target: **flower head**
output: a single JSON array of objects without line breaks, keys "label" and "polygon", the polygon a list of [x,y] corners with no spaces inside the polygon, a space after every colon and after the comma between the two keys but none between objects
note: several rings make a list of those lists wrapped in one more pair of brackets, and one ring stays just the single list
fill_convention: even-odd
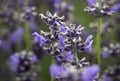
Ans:
[{"label": "flower head", "polygon": [[41,18],[46,24],[50,26],[50,30],[51,28],[54,29],[59,29],[57,28],[56,27],[64,24],[64,22],[62,22],[64,18],[62,15],[62,17],[58,17],[56,13],[53,15],[49,12],[46,12],[46,15],[42,14],[40,14]]},{"label": "flower head", "polygon": [[89,15],[98,16],[109,16],[114,14],[112,13],[116,13],[120,8],[120,3],[116,4],[112,6],[111,6],[105,3],[107,2],[103,1],[102,2],[101,8],[99,8],[99,2],[96,0],[87,0],[88,6],[83,10],[89,13],[91,14]]}]

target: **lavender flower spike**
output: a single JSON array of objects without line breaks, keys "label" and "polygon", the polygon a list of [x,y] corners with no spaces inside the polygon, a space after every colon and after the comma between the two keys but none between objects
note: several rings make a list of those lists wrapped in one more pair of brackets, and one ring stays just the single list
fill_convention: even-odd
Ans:
[{"label": "lavender flower spike", "polygon": [[40,35],[36,32],[33,33],[34,39],[34,41],[40,44],[40,46],[42,46],[46,45],[47,40],[42,36]]},{"label": "lavender flower spike", "polygon": [[97,0],[87,0],[88,5],[91,6],[95,5],[97,2]]}]

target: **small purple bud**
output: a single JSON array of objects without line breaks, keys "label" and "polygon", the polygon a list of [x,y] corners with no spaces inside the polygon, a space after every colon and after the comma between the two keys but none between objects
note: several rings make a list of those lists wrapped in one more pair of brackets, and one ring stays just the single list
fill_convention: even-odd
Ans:
[{"label": "small purple bud", "polygon": [[116,12],[119,10],[120,10],[120,3],[119,3],[117,4],[116,4],[110,8],[111,11],[115,13]]},{"label": "small purple bud", "polygon": [[91,6],[95,5],[97,2],[97,0],[87,0],[88,5]]},{"label": "small purple bud", "polygon": [[33,34],[34,38],[34,41],[39,43],[41,47],[42,46],[46,45],[46,39],[42,36],[37,33],[38,32],[34,32]]},{"label": "small purple bud", "polygon": [[74,54],[70,53],[72,52],[67,52],[65,58],[65,60],[69,61],[73,61],[74,59]]},{"label": "small purple bud", "polygon": [[89,67],[83,69],[82,77],[82,81],[93,81],[97,76],[97,72],[98,74],[99,69],[98,65],[93,65]]},{"label": "small purple bud", "polygon": [[63,74],[67,71],[66,70],[65,66],[61,66],[56,64],[52,64],[50,67],[50,73],[52,77],[57,78],[63,76],[61,75],[65,75]]}]

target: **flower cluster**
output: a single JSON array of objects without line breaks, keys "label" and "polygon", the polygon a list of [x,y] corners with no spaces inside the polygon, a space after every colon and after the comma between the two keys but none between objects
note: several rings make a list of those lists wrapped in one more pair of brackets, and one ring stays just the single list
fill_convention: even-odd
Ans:
[{"label": "flower cluster", "polygon": [[[91,66],[87,65],[90,63],[83,61],[85,60],[84,58],[80,60],[76,56],[78,52],[80,52],[84,51],[89,52],[91,51],[91,47],[93,42],[92,37],[92,35],[89,35],[84,42],[81,36],[84,28],[80,25],[70,24],[68,25],[63,22],[63,18],[65,17],[58,17],[56,13],[53,15],[49,12],[47,12],[46,15],[40,14],[41,17],[44,22],[49,26],[50,32],[47,32],[41,31],[41,34],[39,34],[36,32],[33,33],[34,41],[35,43],[39,44],[40,48],[42,48],[46,53],[51,55],[52,57],[52,59],[54,59],[56,63],[52,64],[50,67],[50,73],[53,78],[57,81],[70,81],[68,80],[77,81],[93,81],[96,77],[99,70],[99,67],[96,65]],[[86,77],[84,76],[89,75]]]},{"label": "flower cluster", "polygon": [[103,49],[102,53],[102,57],[106,58],[110,56],[114,56],[114,57],[119,55],[120,51],[120,44],[118,43],[114,44],[113,43],[109,44],[109,46],[103,46],[103,48],[101,49]]},{"label": "flower cluster", "polygon": [[91,15],[98,16],[107,16],[105,15],[109,16],[117,12],[120,8],[120,3],[118,3],[112,6],[110,6],[107,4],[105,3],[107,2],[102,1],[101,3],[101,7],[99,7],[100,5],[98,1],[96,0],[87,0],[88,6],[83,10],[85,11],[91,14]]},{"label": "flower cluster", "polygon": [[28,53],[25,51],[21,51],[20,53],[16,53],[12,55],[11,56],[7,63],[9,66],[12,72],[13,71],[17,76],[16,77],[16,81],[33,81],[35,79],[36,75],[36,73],[34,65],[37,61],[38,63],[38,60],[36,56],[36,55],[31,52],[28,52]]}]

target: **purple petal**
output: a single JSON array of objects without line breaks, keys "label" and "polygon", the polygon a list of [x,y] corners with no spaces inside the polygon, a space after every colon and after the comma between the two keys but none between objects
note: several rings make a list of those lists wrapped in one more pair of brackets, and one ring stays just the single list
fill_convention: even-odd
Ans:
[{"label": "purple petal", "polygon": [[105,74],[103,74],[102,77],[102,81],[113,81],[112,78],[109,77]]},{"label": "purple petal", "polygon": [[93,81],[96,77],[99,70],[99,69],[98,65],[94,65],[83,69],[82,77],[82,81]]},{"label": "purple petal", "polygon": [[17,55],[15,54],[11,56],[10,59],[7,63],[9,66],[11,70],[11,71],[16,72],[17,70],[17,66],[19,62],[19,59]]},{"label": "purple petal", "polygon": [[59,39],[59,43],[60,47],[63,47],[64,45],[64,40],[63,36],[59,35],[58,37]]},{"label": "purple petal", "polygon": [[66,33],[68,31],[63,27],[65,26],[61,25],[59,27],[59,31],[63,33]]},{"label": "purple petal", "polygon": [[32,56],[32,61],[33,63],[38,62],[38,59],[36,55],[34,53]]},{"label": "purple petal", "polygon": [[109,9],[113,12],[118,12],[116,11],[120,10],[120,3],[116,4]]},{"label": "purple petal", "polygon": [[92,45],[93,41],[92,39],[86,47],[85,46],[85,51],[89,53],[89,51],[90,53],[92,49]]},{"label": "purple petal", "polygon": [[93,37],[92,35],[89,35],[84,43],[86,45],[88,45],[89,44]]},{"label": "purple petal", "polygon": [[95,5],[97,2],[97,0],[87,0],[88,5],[91,6]]},{"label": "purple petal", "polygon": [[67,52],[65,58],[67,61],[73,61],[74,57],[74,56],[71,52]]},{"label": "purple petal", "polygon": [[23,37],[24,31],[22,28],[18,28],[14,33],[10,35],[10,41],[14,43],[18,40],[19,40],[22,35]]},{"label": "purple petal", "polygon": [[109,52],[107,50],[103,50],[105,51],[102,51],[102,57],[105,58],[109,57]]},{"label": "purple petal", "polygon": [[92,37],[94,36],[90,35],[89,35],[86,40],[83,44],[79,49],[83,51],[85,51],[89,53],[91,52],[92,44],[93,42]]},{"label": "purple petal", "polygon": [[52,64],[50,67],[50,73],[52,77],[56,78],[57,77],[62,77],[60,76],[64,74],[65,71],[66,73],[66,68],[63,66],[58,65],[56,64]]},{"label": "purple petal", "polygon": [[46,39],[42,36],[40,35],[36,32],[35,31],[32,35],[34,36],[34,42],[38,42],[40,45],[41,46],[47,45],[46,44]]}]

